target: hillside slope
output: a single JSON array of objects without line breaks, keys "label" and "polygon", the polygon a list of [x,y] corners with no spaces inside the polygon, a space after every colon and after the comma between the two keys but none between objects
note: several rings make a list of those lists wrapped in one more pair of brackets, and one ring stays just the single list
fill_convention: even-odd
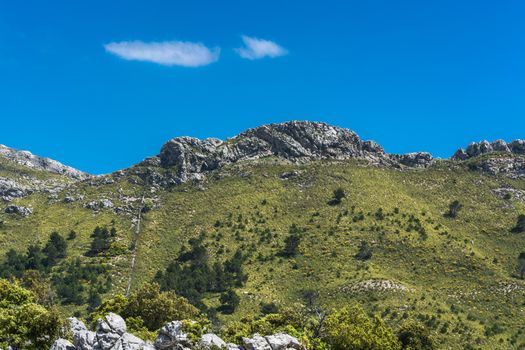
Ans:
[{"label": "hillside slope", "polygon": [[[101,294],[124,293],[152,280],[178,257],[183,247],[188,251],[190,240],[200,237],[211,264],[232,259],[236,251],[241,252],[247,281],[234,289],[242,299],[234,315],[218,314],[219,320],[226,321],[259,312],[261,304],[273,303],[283,306],[305,301],[304,295],[316,294],[325,308],[361,302],[369,311],[379,313],[394,327],[410,316],[428,324],[444,349],[464,349],[468,344],[485,349],[516,348],[525,341],[523,333],[525,284],[516,273],[518,255],[524,250],[523,233],[512,232],[519,215],[525,213],[525,157],[517,141],[510,147],[457,153],[453,160],[436,160],[426,153],[403,155],[388,154],[375,142],[363,141],[353,132],[319,123],[291,122],[252,129],[228,141],[180,138],[169,141],[158,154],[133,167],[105,176],[75,178],[48,172],[38,175],[66,184],[54,192],[36,191],[8,199],[7,204],[33,209],[29,216],[0,212],[0,255],[11,249],[24,253],[30,244],[45,243],[53,230],[66,237],[73,230],[76,236],[68,240],[68,257],[52,269],[54,276],[63,276],[69,265],[78,257],[83,266],[104,266],[98,278],[84,281],[86,287],[79,302],[61,301],[64,311],[85,313],[89,290],[111,279],[111,287]],[[93,254],[93,232],[96,226],[114,228],[116,233],[107,249]],[[31,170],[26,166],[4,160],[0,169],[5,179]],[[209,309],[219,306],[219,293],[211,291],[203,293],[202,302]],[[298,243],[292,254],[283,254],[289,236],[295,236]],[[455,218],[448,215],[449,205],[456,200],[462,205]],[[340,187],[347,196],[334,202],[333,191]]]}]

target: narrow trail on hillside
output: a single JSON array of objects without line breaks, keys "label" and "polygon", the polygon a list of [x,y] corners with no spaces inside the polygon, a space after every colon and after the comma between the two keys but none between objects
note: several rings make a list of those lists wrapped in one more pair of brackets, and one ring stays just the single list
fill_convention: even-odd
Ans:
[{"label": "narrow trail on hillside", "polygon": [[144,206],[144,201],[145,197],[143,194],[138,210],[136,220],[136,224],[134,232],[133,243],[132,241],[133,247],[130,272],[130,273],[128,282],[125,295],[128,296],[130,292],[133,280],[135,274],[136,260],[139,239],[141,226],[142,217],[142,213]]}]

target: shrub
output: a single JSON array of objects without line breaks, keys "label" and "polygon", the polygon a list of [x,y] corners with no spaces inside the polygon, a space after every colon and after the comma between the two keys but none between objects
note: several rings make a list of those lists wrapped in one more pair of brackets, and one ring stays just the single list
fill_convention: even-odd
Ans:
[{"label": "shrub", "polygon": [[114,239],[116,235],[116,231],[114,227],[109,231],[107,227],[101,227],[97,226],[94,230],[91,236],[93,240],[91,244],[90,249],[87,254],[89,256],[94,256],[102,254],[108,252]]},{"label": "shrub", "polygon": [[46,245],[43,250],[47,257],[45,261],[45,266],[51,266],[55,265],[58,260],[66,257],[66,253],[67,245],[66,240],[57,232],[52,232],[48,241]]},{"label": "shrub", "polygon": [[326,340],[332,350],[371,350],[375,349],[390,350],[396,350],[401,349],[400,343],[391,329],[385,325],[379,317],[369,317],[360,306],[355,306],[350,308],[344,308],[337,311],[333,311],[327,318],[325,324]]},{"label": "shrub", "polygon": [[456,218],[460,210],[463,206],[462,205],[458,200],[455,200],[449,204],[449,208],[447,213],[444,215],[451,218]]},{"label": "shrub", "polygon": [[111,299],[104,301],[95,311],[92,315],[93,320],[101,317],[109,312],[113,312],[119,314],[126,319],[133,318],[133,322],[138,325],[141,324],[151,332],[160,328],[166,323],[173,320],[193,319],[199,317],[200,314],[197,308],[190,304],[188,300],[175,294],[173,291],[161,292],[159,284],[153,283],[151,284],[144,284],[141,288],[134,292],[127,298],[121,295],[118,295]]},{"label": "shrub", "polygon": [[516,225],[511,231],[515,233],[520,233],[525,232],[525,215],[522,214],[518,216],[517,220]]},{"label": "shrub", "polygon": [[47,310],[44,306],[34,303],[34,295],[29,291],[21,287],[17,284],[10,283],[5,280],[0,280],[0,347],[5,348],[9,345],[16,349],[48,349],[57,336],[61,325],[60,319],[57,312],[53,310]]},{"label": "shrub", "polygon": [[327,203],[330,205],[337,205],[341,203],[343,198],[347,197],[346,196],[346,194],[343,188],[339,187],[333,191],[333,195],[332,199]]},{"label": "shrub", "polygon": [[271,303],[261,303],[260,308],[261,313],[264,315],[272,314],[276,314],[279,312],[279,308],[278,305],[273,302],[269,302]]},{"label": "shrub", "polygon": [[414,321],[408,321],[402,325],[397,334],[398,339],[401,343],[403,349],[418,350],[431,350],[436,348],[435,342],[431,336],[429,330],[421,324]]},{"label": "shrub", "polygon": [[221,294],[220,298],[221,306],[217,309],[223,313],[228,314],[232,314],[240,303],[240,299],[238,295],[233,290],[229,290],[222,294]]},{"label": "shrub", "polygon": [[365,241],[361,241],[358,252],[357,253],[355,256],[356,259],[361,260],[369,260],[372,256],[373,252],[372,249],[369,244]]},{"label": "shrub", "polygon": [[286,257],[293,257],[297,255],[301,241],[300,229],[294,224],[289,228],[289,235],[285,239],[285,245],[283,249],[278,253],[279,256]]}]

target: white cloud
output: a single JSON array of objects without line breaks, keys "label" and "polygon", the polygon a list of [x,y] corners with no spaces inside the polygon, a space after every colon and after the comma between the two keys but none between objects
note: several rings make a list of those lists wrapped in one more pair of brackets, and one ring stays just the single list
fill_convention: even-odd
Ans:
[{"label": "white cloud", "polygon": [[273,41],[255,38],[256,37],[242,36],[243,41],[245,46],[234,50],[243,58],[253,60],[262,58],[267,57],[277,57],[287,55],[288,51]]},{"label": "white cloud", "polygon": [[195,67],[207,65],[218,60],[220,55],[220,49],[216,48],[210,49],[201,43],[197,43],[178,41],[156,42],[127,41],[114,42],[104,45],[106,51],[116,55],[124,59],[129,60],[146,61],[169,66],[177,65],[187,67]]}]

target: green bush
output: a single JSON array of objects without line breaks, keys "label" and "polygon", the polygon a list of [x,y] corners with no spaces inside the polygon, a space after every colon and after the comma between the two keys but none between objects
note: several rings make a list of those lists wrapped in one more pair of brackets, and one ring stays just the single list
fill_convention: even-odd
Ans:
[{"label": "green bush", "polygon": [[159,284],[145,284],[138,290],[134,292],[127,298],[121,295],[117,295],[111,299],[104,301],[95,311],[91,316],[94,320],[102,317],[110,312],[117,313],[127,320],[133,318],[134,324],[143,325],[148,331],[154,331],[160,328],[166,323],[174,320],[195,319],[201,317],[198,309],[189,303],[185,298],[178,296],[173,291],[161,292]]},{"label": "green bush", "polygon": [[525,232],[525,215],[522,214],[518,216],[517,221],[515,226],[512,230],[512,232],[516,233],[520,233]]},{"label": "green bush", "polygon": [[350,308],[344,308],[338,311],[334,311],[327,317],[325,326],[326,340],[332,350],[374,350],[378,349],[385,350],[396,350],[401,349],[401,345],[394,333],[389,327],[387,327],[379,317],[369,317],[360,306],[354,306]]},{"label": "green bush", "polygon": [[5,348],[9,345],[16,349],[42,349],[49,348],[58,335],[61,324],[59,316],[57,312],[53,310],[47,310],[45,307],[34,302],[34,295],[29,291],[21,287],[17,284],[9,282],[5,280],[0,280],[0,347]]},{"label": "green bush", "polygon": [[413,350],[432,350],[436,348],[435,343],[428,329],[422,325],[414,321],[408,321],[402,325],[397,334],[398,338],[402,345],[402,349]]}]

